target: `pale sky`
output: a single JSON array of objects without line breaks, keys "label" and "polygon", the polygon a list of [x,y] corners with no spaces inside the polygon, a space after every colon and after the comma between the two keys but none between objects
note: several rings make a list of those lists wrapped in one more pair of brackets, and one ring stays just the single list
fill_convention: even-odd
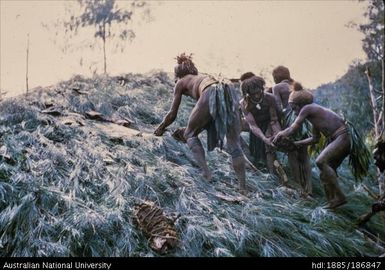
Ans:
[{"label": "pale sky", "polygon": [[[199,71],[214,74],[220,73],[229,78],[238,78],[244,72],[251,71],[257,74],[262,74],[270,85],[272,80],[271,71],[276,65],[286,65],[290,70],[293,78],[303,83],[304,87],[315,88],[321,84],[336,80],[345,73],[352,61],[365,59],[361,41],[363,35],[357,30],[345,26],[350,22],[362,23],[366,2],[350,1],[302,1],[289,0],[285,1],[185,1],[149,1],[154,21],[147,23],[143,21],[133,24],[136,37],[132,43],[128,43],[123,53],[108,53],[108,70],[110,75],[117,75],[131,72],[141,73],[156,69],[172,72],[175,65],[175,56],[182,52],[193,53],[193,59]],[[8,91],[7,97],[25,92],[26,55],[27,33],[30,37],[29,68],[29,87],[46,86],[68,79],[76,73],[91,77],[91,70],[96,68],[102,73],[103,61],[102,51],[83,49],[63,54],[58,45],[53,43],[53,33],[42,27],[41,23],[49,23],[64,15],[64,6],[78,5],[76,1],[20,1],[0,0],[1,15],[0,36],[0,57],[1,61],[0,80],[1,91]],[[93,41],[92,33],[84,31],[74,42]],[[117,1],[120,7],[127,5],[128,1]],[[78,63],[83,59],[83,67]]]}]

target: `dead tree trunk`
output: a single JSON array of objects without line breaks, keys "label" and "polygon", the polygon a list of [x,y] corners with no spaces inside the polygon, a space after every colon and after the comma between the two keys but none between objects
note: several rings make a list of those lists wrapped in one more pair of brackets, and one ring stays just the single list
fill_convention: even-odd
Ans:
[{"label": "dead tree trunk", "polygon": [[103,52],[104,68],[104,73],[106,76],[107,72],[107,67],[106,50],[106,25],[104,22],[103,27],[102,33],[103,47]]},{"label": "dead tree trunk", "polygon": [[382,85],[383,101],[382,108],[383,116],[382,121],[383,119],[382,127],[383,125],[383,130],[385,131],[385,98],[385,47],[384,47],[382,63]]},{"label": "dead tree trunk", "polygon": [[26,95],[28,95],[29,88],[28,83],[28,72],[29,56],[29,33],[27,36],[27,41],[26,56]]},{"label": "dead tree trunk", "polygon": [[[367,77],[370,95],[371,104],[373,115],[374,128],[375,132],[375,136],[376,140],[381,140],[382,138],[382,134],[380,126],[382,123],[379,118],[380,112],[379,114],[376,102],[376,98],[374,88],[372,82],[371,74],[369,68],[367,67],[365,72]],[[377,175],[379,190],[379,195],[381,195],[384,191],[384,176],[377,167]],[[385,118],[384,114],[383,116],[383,120]],[[382,125],[383,129],[385,126],[383,125]],[[385,113],[383,111],[381,114]],[[382,98],[385,99],[385,96]]]},{"label": "dead tree trunk", "polygon": [[[385,73],[385,47],[383,48],[382,67],[382,93],[383,97],[382,112],[382,133],[384,133],[385,131]],[[384,176],[382,173],[381,175],[378,179],[379,183],[379,193],[381,196],[385,196],[385,183]],[[384,4],[385,4],[385,0],[384,0]]]},{"label": "dead tree trunk", "polygon": [[373,114],[373,119],[375,135],[375,138],[379,138],[380,134],[379,121],[379,113],[377,108],[375,92],[373,86],[372,82],[371,75],[369,68],[367,67],[365,72],[367,77],[369,89],[371,105],[372,110]]}]

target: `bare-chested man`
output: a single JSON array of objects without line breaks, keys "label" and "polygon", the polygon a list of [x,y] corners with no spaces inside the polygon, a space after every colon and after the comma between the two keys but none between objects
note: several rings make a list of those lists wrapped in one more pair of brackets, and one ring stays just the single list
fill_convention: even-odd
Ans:
[{"label": "bare-chested man", "polygon": [[[266,147],[266,161],[269,172],[273,174],[277,174],[274,167],[274,162],[276,159],[275,151],[271,139],[277,132],[281,130],[278,118],[275,98],[272,94],[264,92],[265,80],[257,75],[249,76],[245,79],[245,73],[241,78],[241,89],[244,98],[240,102],[241,108],[245,118],[245,122],[248,124],[250,132],[250,136],[254,135],[258,139],[262,140]],[[255,149],[251,146],[251,154],[254,155],[260,151],[260,149]],[[250,146],[254,142],[250,139]]]},{"label": "bare-chested man", "polygon": [[225,136],[227,141],[227,148],[232,158],[232,164],[238,179],[241,191],[246,191],[245,176],[245,160],[240,144],[240,132],[241,128],[240,123],[239,107],[235,90],[230,83],[219,82],[210,76],[204,75],[199,75],[197,69],[191,59],[191,55],[180,54],[177,58],[178,65],[175,68],[175,74],[177,81],[174,90],[174,95],[170,111],[166,115],[162,122],[154,132],[155,135],[160,136],[164,133],[166,128],[176,119],[182,95],[190,96],[196,100],[197,102],[190,115],[187,127],[184,133],[184,137],[196,160],[203,173],[203,177],[211,181],[212,175],[207,165],[204,149],[198,137],[198,136],[205,128],[208,132],[208,151],[212,151],[217,146],[222,147]]},{"label": "bare-chested man", "polygon": [[294,143],[297,145],[308,145],[318,142],[321,132],[328,140],[328,144],[316,159],[316,163],[320,171],[320,178],[324,186],[325,193],[328,203],[327,208],[333,209],[346,203],[346,198],[341,190],[337,181],[337,169],[345,158],[350,154],[354,153],[354,149],[351,150],[351,144],[350,129],[342,118],[332,111],[317,104],[313,103],[313,96],[311,92],[303,89],[301,85],[294,85],[294,90],[289,97],[289,102],[292,108],[298,116],[292,125],[276,135],[273,141],[274,143],[285,137],[289,136],[297,131],[301,125],[306,119],[311,122],[313,129],[313,136]]},{"label": "bare-chested man", "polygon": [[[287,128],[291,123],[291,118],[292,110],[288,101],[291,90],[294,80],[291,78],[289,69],[283,66],[279,66],[274,69],[272,73],[275,84],[272,89],[272,91],[276,99],[279,110],[280,117],[283,121],[283,128]],[[312,194],[311,169],[310,158],[307,151],[307,146],[299,146],[296,150],[288,152],[288,159],[289,165],[293,178],[300,184],[305,197]],[[292,136],[294,140],[303,139],[303,132],[297,132]],[[303,124],[301,129],[304,129]]]}]

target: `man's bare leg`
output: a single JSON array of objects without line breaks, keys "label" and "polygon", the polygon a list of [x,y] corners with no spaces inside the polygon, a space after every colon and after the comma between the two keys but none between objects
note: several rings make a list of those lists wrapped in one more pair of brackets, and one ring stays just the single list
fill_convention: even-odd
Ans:
[{"label": "man's bare leg", "polygon": [[241,191],[246,191],[245,172],[245,160],[242,151],[239,149],[237,149],[231,153],[232,157],[232,165],[234,169],[236,175],[239,182],[239,187]]},{"label": "man's bare leg", "polygon": [[276,153],[270,151],[266,153],[266,158],[268,170],[270,174],[273,174],[277,176],[282,184],[287,185],[288,183],[287,175],[286,174],[282,167],[277,158]]},{"label": "man's bare leg", "polygon": [[204,92],[193,109],[190,115],[187,126],[184,133],[184,137],[198,165],[202,170],[203,177],[209,181],[212,179],[212,175],[208,168],[207,163],[205,157],[205,152],[201,142],[198,137],[199,134],[204,128],[211,119],[209,111],[209,97],[208,92]]},{"label": "man's bare leg", "polygon": [[342,192],[337,181],[338,177],[337,178],[336,170],[329,164],[329,160],[336,157],[335,152],[339,149],[335,147],[334,142],[327,146],[321,153],[315,162],[320,170],[320,179],[324,186],[325,192],[326,197],[328,201],[328,208],[334,208],[343,204],[346,203],[346,197]]},{"label": "man's bare leg", "polygon": [[298,151],[298,161],[300,168],[300,182],[303,189],[306,195],[312,195],[313,190],[312,189],[311,168],[310,160],[309,156],[307,152],[307,147],[301,147]]},{"label": "man's bare leg", "polygon": [[346,202],[346,198],[344,194],[342,192],[337,181],[337,176],[333,168],[328,165],[329,164],[323,163],[320,167],[321,172],[320,177],[325,189],[325,193],[327,197],[329,205],[327,206],[330,208],[334,208]]},{"label": "man's bare leg", "polygon": [[292,176],[295,182],[301,184],[301,180],[300,165],[298,161],[298,151],[293,151],[288,153],[288,160],[291,173]]},{"label": "man's bare leg", "polygon": [[268,170],[270,174],[272,174],[277,175],[274,165],[274,160],[275,162],[276,158],[274,154],[275,153],[267,152],[266,155],[266,161]]},{"label": "man's bare leg", "polygon": [[332,142],[321,152],[316,161],[317,166],[320,170],[320,177],[325,189],[325,193],[327,197],[328,203],[328,208],[335,208],[345,203],[346,203],[346,198],[341,190],[339,185],[337,181],[338,177],[336,171],[339,166],[350,151],[350,142],[348,134],[340,136]]},{"label": "man's bare leg", "polygon": [[331,202],[335,196],[335,191],[334,193],[333,185],[331,185],[329,180],[333,177],[334,172],[332,168],[329,168],[329,170],[326,166],[324,169],[323,165],[320,165],[320,179],[322,184],[324,188],[325,195],[328,202]]},{"label": "man's bare leg", "polygon": [[[246,192],[247,186],[246,188],[245,174],[245,170],[246,164],[244,154],[241,147],[241,141],[240,143],[241,138],[240,134],[241,130],[240,122],[235,120],[235,122],[231,128],[228,131],[226,135],[227,142],[227,146],[230,154],[232,158],[232,165],[236,175],[237,179],[239,182],[239,187],[241,192]],[[236,116],[239,117],[239,115]]]},{"label": "man's bare leg", "polygon": [[189,147],[193,154],[193,155],[199,166],[202,170],[202,175],[205,179],[209,181],[212,179],[212,175],[207,165],[207,163],[205,157],[205,152],[203,147],[198,137],[193,137],[186,140]]}]

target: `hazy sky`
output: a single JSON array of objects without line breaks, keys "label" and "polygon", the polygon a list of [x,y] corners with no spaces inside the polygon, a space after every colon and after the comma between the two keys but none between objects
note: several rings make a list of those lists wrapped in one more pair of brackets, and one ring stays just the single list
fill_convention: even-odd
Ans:
[{"label": "hazy sky", "polygon": [[[132,25],[135,29],[136,39],[131,43],[127,43],[126,50],[122,53],[111,53],[108,57],[108,67],[110,75],[117,75],[131,72],[138,73],[159,69],[172,73],[175,62],[175,56],[181,52],[194,53],[194,60],[200,72],[221,73],[226,77],[237,78],[244,72],[251,71],[258,74],[262,73],[267,81],[271,82],[271,70],[278,65],[286,65],[291,71],[293,78],[302,82],[306,87],[314,88],[323,83],[333,81],[345,73],[350,63],[355,59],[365,59],[361,46],[362,34],[354,29],[346,27],[349,22],[362,22],[366,4],[355,1],[288,1],[192,1],[150,1],[152,16],[154,20],[148,23],[141,21]],[[27,35],[30,34],[29,87],[47,86],[69,78],[74,74],[82,74],[91,77],[91,71],[97,69],[100,74],[103,66],[101,50],[90,51],[85,49],[63,54],[58,45],[53,43],[53,33],[42,27],[41,23],[50,23],[64,15],[64,6],[76,6],[78,2],[58,1],[18,1],[0,0],[1,16],[0,37],[1,41],[0,56],[1,61],[0,80],[0,88],[8,92],[7,97],[25,92],[26,51]],[[75,42],[92,41],[92,32],[83,32]],[[120,1],[117,6],[127,5],[128,1]],[[79,65],[81,58],[84,65]]]}]

